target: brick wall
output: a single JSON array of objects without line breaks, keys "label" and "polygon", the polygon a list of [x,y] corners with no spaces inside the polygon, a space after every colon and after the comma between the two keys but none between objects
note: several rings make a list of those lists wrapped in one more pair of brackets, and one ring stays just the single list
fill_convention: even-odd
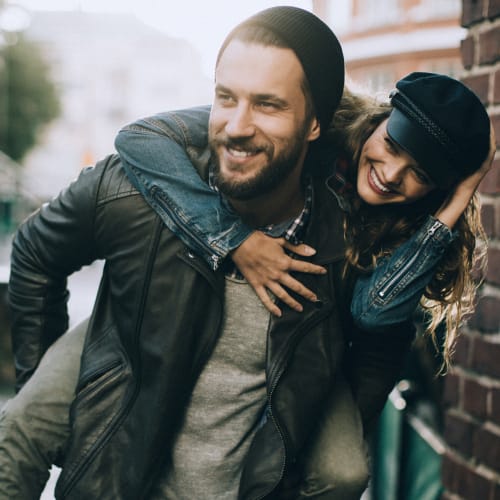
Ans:
[{"label": "brick wall", "polygon": [[[445,419],[445,439],[449,447],[443,461],[442,477],[445,488],[442,500],[500,500],[500,156],[498,152],[493,171],[488,174],[481,186],[483,202],[483,221],[490,240],[488,257],[489,261],[486,282],[481,291],[476,312],[459,339],[454,360],[455,368],[445,379],[444,403],[446,408]],[[468,31],[461,47],[464,70],[463,81],[475,91],[487,106],[495,128],[498,148],[500,141],[500,0],[462,0],[462,24]]]}]

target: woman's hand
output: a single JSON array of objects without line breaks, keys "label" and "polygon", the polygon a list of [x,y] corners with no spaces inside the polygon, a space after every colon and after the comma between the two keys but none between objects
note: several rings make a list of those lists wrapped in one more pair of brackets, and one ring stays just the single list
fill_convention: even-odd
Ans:
[{"label": "woman's hand", "polygon": [[272,238],[259,231],[255,231],[252,235],[243,242],[237,249],[233,251],[231,257],[240,271],[254,290],[266,308],[274,315],[281,316],[281,311],[276,305],[271,297],[269,292],[295,310],[302,311],[302,307],[300,303],[290,296],[285,287],[311,301],[316,301],[317,297],[314,293],[290,275],[291,271],[319,274],[326,274],[326,269],[312,263],[294,259],[285,253],[285,249],[305,257],[314,255],[315,250],[306,245],[293,245],[282,238]]},{"label": "woman's hand", "polygon": [[463,180],[455,187],[453,191],[443,204],[435,215],[435,217],[445,224],[451,229],[455,224],[469,203],[481,182],[486,175],[491,169],[496,151],[496,141],[493,123],[490,126],[490,149],[487,157],[479,169],[468,177]]}]

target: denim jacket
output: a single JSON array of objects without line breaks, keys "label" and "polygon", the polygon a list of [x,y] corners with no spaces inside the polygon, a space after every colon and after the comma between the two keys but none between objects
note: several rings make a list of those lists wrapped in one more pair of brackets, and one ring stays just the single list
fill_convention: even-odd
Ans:
[{"label": "denim jacket", "polygon": [[[162,113],[137,121],[121,129],[115,141],[115,146],[122,159],[123,167],[131,181],[166,224],[185,243],[204,258],[214,270],[229,253],[243,243],[253,230],[244,223],[217,192],[209,186],[206,179],[201,179],[191,162],[208,159],[210,152],[208,146],[208,121],[210,106],[205,106],[172,112]],[[380,259],[372,273],[358,278],[355,287],[351,310],[355,323],[365,330],[378,330],[401,322],[411,317],[444,252],[453,238],[452,232],[442,223],[430,215],[425,224],[390,256]]]}]

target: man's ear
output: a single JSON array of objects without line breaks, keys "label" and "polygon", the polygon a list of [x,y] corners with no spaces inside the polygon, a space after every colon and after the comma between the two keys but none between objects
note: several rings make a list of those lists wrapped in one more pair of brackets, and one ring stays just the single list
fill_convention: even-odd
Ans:
[{"label": "man's ear", "polygon": [[316,140],[320,135],[320,125],[318,120],[315,116],[311,121],[309,129],[309,133],[307,139],[309,142]]}]

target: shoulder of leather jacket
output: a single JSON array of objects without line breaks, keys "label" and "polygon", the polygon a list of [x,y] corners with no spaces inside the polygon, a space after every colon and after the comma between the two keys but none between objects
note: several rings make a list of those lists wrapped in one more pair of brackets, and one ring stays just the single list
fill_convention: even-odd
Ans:
[{"label": "shoulder of leather jacket", "polygon": [[139,191],[131,184],[122,166],[119,154],[113,154],[96,163],[95,167],[92,167],[100,177],[97,201],[98,205],[118,198],[122,198],[128,196],[140,195]]}]

